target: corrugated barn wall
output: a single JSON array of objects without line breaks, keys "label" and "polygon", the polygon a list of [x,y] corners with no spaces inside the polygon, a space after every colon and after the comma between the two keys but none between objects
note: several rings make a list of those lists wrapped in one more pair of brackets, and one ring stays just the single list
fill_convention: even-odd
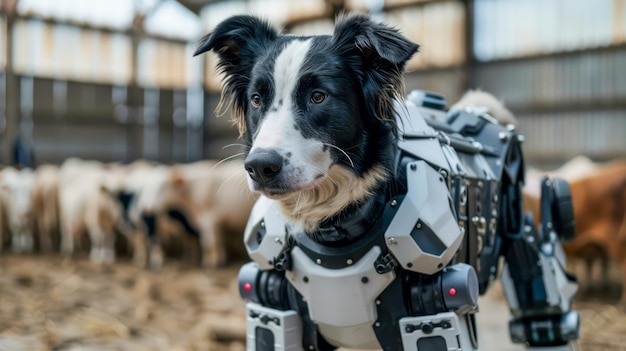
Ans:
[{"label": "corrugated barn wall", "polygon": [[473,12],[474,59],[471,85],[496,93],[518,116],[521,132],[526,136],[525,153],[530,163],[538,166],[553,167],[577,155],[584,154],[600,162],[626,155],[626,0],[521,1],[475,0]]},{"label": "corrugated barn wall", "polygon": [[11,163],[11,149],[18,134],[32,145],[37,163],[59,163],[71,156],[108,161],[127,162],[141,157],[167,163],[226,157],[240,152],[235,128],[230,124],[228,113],[217,119],[215,111],[220,99],[220,80],[214,71],[215,56],[191,57],[196,41],[224,18],[235,13],[253,13],[266,16],[273,23],[295,33],[329,33],[335,12],[346,10],[368,10],[377,18],[392,24],[421,45],[420,52],[409,64],[406,79],[407,89],[423,89],[442,93],[451,104],[469,88],[481,88],[500,97],[519,118],[519,129],[526,137],[526,156],[530,164],[540,167],[554,167],[581,153],[599,161],[626,155],[626,0],[516,0],[340,1],[308,0],[294,4],[288,1],[259,1],[216,2],[178,1],[193,9],[201,29],[187,36],[175,37],[146,29],[146,24],[158,12],[120,19],[112,23],[91,23],[40,11],[31,1],[21,0],[25,4],[12,13],[4,8],[0,12],[0,152],[2,163]]}]

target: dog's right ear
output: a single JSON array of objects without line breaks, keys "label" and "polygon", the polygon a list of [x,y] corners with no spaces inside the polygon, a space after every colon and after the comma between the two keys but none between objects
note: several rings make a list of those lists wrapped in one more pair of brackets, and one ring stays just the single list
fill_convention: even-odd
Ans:
[{"label": "dog's right ear", "polygon": [[226,61],[231,64],[239,64],[244,56],[255,52],[265,47],[265,45],[276,39],[278,32],[267,22],[255,17],[246,15],[237,15],[229,18],[220,23],[213,32],[202,38],[198,47],[194,54],[196,56],[210,50],[217,52],[221,60]]},{"label": "dog's right ear", "polygon": [[194,56],[198,55],[211,50],[217,53],[219,57],[218,70],[225,74],[223,95],[230,103],[234,110],[235,121],[242,136],[245,131],[243,113],[247,108],[247,89],[251,72],[257,59],[278,36],[278,32],[267,22],[252,16],[238,15],[229,18],[219,24],[213,32],[202,38]]}]

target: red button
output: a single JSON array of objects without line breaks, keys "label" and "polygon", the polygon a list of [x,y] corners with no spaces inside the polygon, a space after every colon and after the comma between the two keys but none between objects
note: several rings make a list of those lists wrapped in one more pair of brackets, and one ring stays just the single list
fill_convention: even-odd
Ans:
[{"label": "red button", "polygon": [[456,289],[454,288],[450,288],[449,291],[449,295],[454,296],[456,295]]},{"label": "red button", "polygon": [[245,291],[250,291],[252,289],[252,285],[249,283],[245,283],[244,282],[243,287]]}]

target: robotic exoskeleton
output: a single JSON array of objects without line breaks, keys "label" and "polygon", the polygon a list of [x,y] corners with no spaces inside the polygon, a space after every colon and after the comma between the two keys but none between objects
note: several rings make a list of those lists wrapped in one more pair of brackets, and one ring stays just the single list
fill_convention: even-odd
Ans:
[{"label": "robotic exoskeleton", "polygon": [[478,310],[478,297],[499,274],[499,258],[504,257],[501,279],[512,316],[509,325],[511,339],[532,349],[575,350],[579,331],[578,313],[569,309],[577,287],[576,279],[566,273],[561,243],[575,234],[569,185],[560,179],[544,179],[541,198],[542,224],[536,229],[532,216],[523,214],[521,191],[524,179],[524,163],[521,148],[522,137],[510,126],[502,126],[485,112],[478,109],[446,112],[444,99],[431,93],[413,92],[399,109],[398,124],[401,130],[397,151],[397,165],[393,181],[341,221],[325,226],[312,236],[291,231],[275,204],[262,198],[253,209],[244,238],[252,262],[244,265],[239,272],[239,292],[247,302],[247,349],[252,351],[333,350],[338,346],[350,348],[419,351],[480,350],[475,314]]}]

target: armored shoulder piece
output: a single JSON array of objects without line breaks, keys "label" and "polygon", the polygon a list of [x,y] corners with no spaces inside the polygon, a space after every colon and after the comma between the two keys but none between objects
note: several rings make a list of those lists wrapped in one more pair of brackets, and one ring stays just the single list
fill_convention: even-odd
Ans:
[{"label": "armored shoulder piece", "polygon": [[[484,292],[489,284],[497,275],[497,260],[503,236],[519,236],[522,230],[521,187],[523,183],[523,158],[520,145],[522,137],[516,134],[513,126],[503,126],[485,112],[443,111],[445,103],[435,104],[429,101],[418,101],[420,107],[410,101],[397,107],[401,135],[398,144],[402,159],[401,163],[408,188],[407,196],[402,205],[417,218],[415,223],[405,223],[403,238],[407,242],[400,245],[389,245],[389,249],[398,257],[410,257],[407,248],[418,254],[415,259],[422,259],[417,269],[414,261],[412,266],[400,259],[400,263],[406,269],[429,274],[448,264],[454,255],[456,262],[469,262],[479,273],[480,293]],[[387,231],[388,244],[398,240],[393,233]],[[415,206],[421,201],[421,209]],[[431,227],[435,222],[439,227]]]},{"label": "armored shoulder piece", "polygon": [[262,196],[254,206],[251,212],[244,234],[244,244],[251,259],[256,262],[261,270],[267,270],[275,268],[278,259],[288,246],[287,222],[281,213],[277,203]]}]

